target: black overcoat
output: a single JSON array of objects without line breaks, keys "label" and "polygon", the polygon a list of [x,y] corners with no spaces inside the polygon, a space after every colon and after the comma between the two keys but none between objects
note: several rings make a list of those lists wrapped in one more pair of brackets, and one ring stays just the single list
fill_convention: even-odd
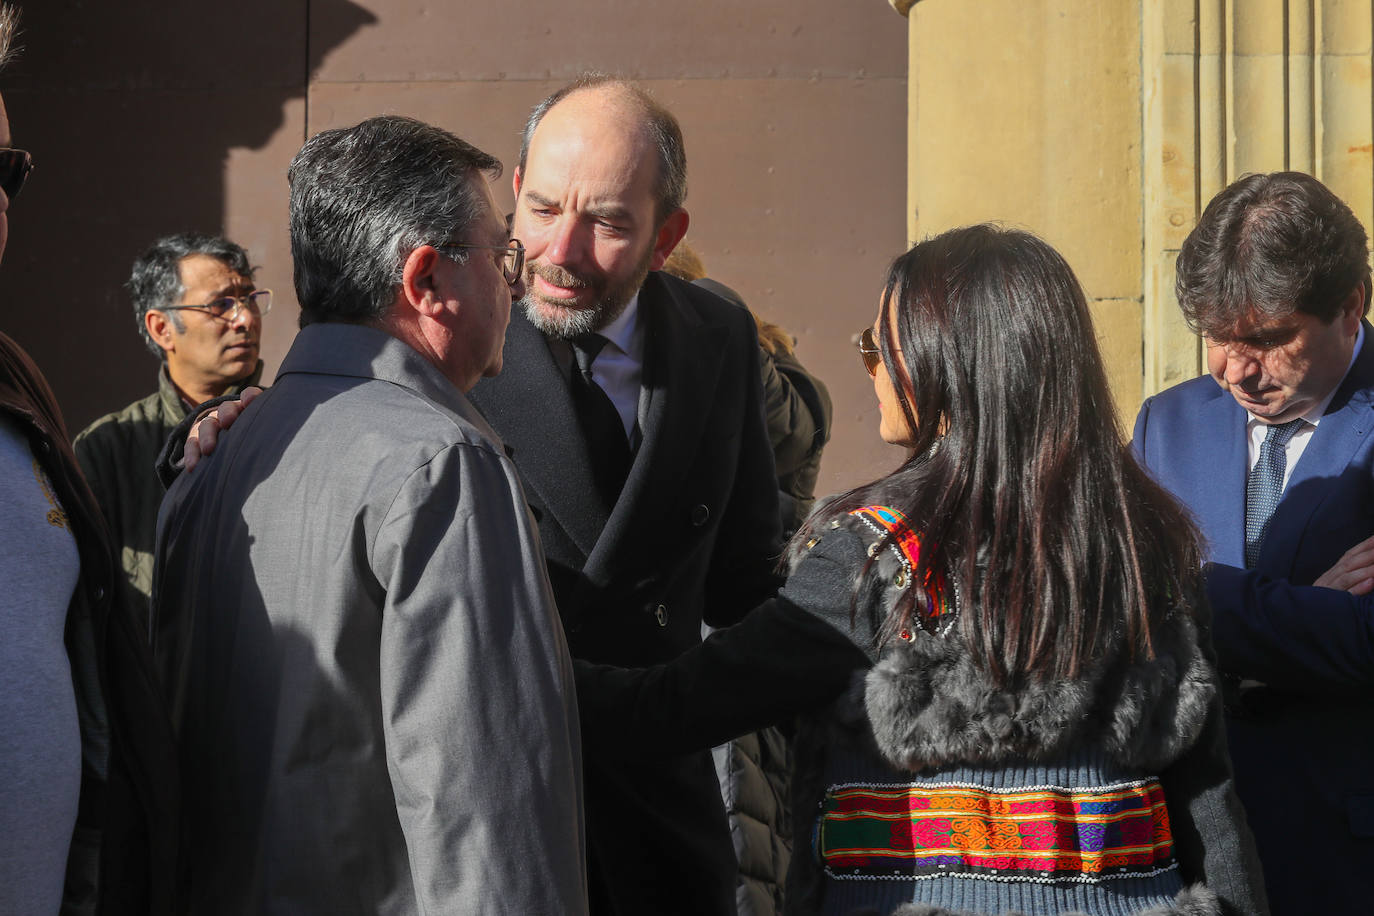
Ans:
[{"label": "black overcoat", "polygon": [[[560,367],[543,335],[516,309],[506,336],[503,373],[476,386],[471,397],[508,445],[535,511],[551,579],[573,656],[584,661],[635,667],[668,661],[700,642],[702,620],[714,626],[728,626],[776,591],[780,533],[776,479],[762,411],[757,335],[748,312],[668,275],[650,273],[640,293],[638,320],[645,324],[645,348],[639,418],[642,440],[620,499],[609,513],[596,496],[590,463],[591,450],[573,409],[566,371]],[[710,915],[734,913],[735,861],[714,769],[708,752],[631,762],[587,742],[585,770],[590,881],[593,913]],[[715,696],[702,684],[700,703],[729,704],[730,696]]]}]

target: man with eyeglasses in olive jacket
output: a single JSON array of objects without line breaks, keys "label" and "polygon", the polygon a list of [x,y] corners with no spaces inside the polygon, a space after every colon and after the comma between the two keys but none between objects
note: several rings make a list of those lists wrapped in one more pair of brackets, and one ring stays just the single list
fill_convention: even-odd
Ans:
[{"label": "man with eyeglasses in olive jacket", "polygon": [[271,308],[272,291],[255,288],[249,257],[242,247],[223,237],[185,233],[160,238],[135,263],[127,285],[142,340],[161,359],[156,392],[92,423],[74,440],[75,453],[116,542],[122,574],[117,598],[141,623],[147,624],[152,581],[154,536],[163,489],[154,469],[159,452],[173,429],[195,405],[257,382],[263,369],[259,354],[263,315]]}]

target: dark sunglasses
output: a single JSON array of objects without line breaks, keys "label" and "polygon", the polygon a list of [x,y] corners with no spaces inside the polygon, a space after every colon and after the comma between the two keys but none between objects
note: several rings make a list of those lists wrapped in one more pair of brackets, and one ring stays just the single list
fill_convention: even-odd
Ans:
[{"label": "dark sunglasses", "polygon": [[0,148],[0,187],[11,202],[16,198],[23,186],[28,175],[33,170],[33,162],[29,152],[23,150],[8,148]]},{"label": "dark sunglasses", "polygon": [[874,337],[872,327],[867,327],[861,332],[857,346],[867,373],[871,376],[876,376],[877,369],[881,363],[881,351]]}]

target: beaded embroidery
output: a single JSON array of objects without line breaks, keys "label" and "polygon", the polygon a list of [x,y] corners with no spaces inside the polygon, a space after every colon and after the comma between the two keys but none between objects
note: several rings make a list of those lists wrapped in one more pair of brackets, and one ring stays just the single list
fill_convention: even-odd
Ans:
[{"label": "beaded embroidery", "polygon": [[1163,790],[1157,779],[1094,787],[1036,786],[1000,790],[966,783],[914,783],[903,785],[847,784],[832,786],[826,796],[816,838],[817,851],[830,877],[841,880],[918,880],[942,877],[962,877],[1004,881],[1096,883],[1112,879],[1149,877],[1177,867],[1172,854],[1172,836]]},{"label": "beaded embroidery", "polygon": [[[903,567],[892,582],[897,588],[904,588],[915,581],[914,568],[919,561],[921,546],[919,537],[910,526],[905,515],[898,510],[887,506],[873,505],[851,510],[849,514],[857,519],[881,538],[887,537],[887,546]],[[927,573],[923,588],[931,606],[924,617],[936,624],[936,635],[945,635],[954,624],[958,603],[958,594],[943,575]],[[904,629],[898,634],[901,639],[909,641],[914,637],[910,630]],[[875,557],[880,541],[876,541],[869,547],[869,555]]]}]

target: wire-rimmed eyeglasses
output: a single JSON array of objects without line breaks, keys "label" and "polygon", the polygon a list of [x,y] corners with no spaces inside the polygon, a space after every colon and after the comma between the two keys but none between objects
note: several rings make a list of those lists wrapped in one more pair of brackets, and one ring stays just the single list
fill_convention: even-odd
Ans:
[{"label": "wire-rimmed eyeglasses", "polygon": [[272,300],[272,291],[267,289],[259,289],[240,297],[230,296],[221,297],[204,304],[184,304],[162,307],[156,310],[163,311],[192,310],[205,312],[215,318],[231,322],[238,316],[240,309],[247,309],[252,316],[259,317],[270,311]]},{"label": "wire-rimmed eyeglasses", "polygon": [[506,281],[510,286],[515,286],[522,276],[525,259],[525,249],[522,243],[517,239],[512,238],[505,246],[477,245],[454,242],[435,247],[441,252],[450,249],[490,250],[504,252],[502,259],[502,270]]}]

